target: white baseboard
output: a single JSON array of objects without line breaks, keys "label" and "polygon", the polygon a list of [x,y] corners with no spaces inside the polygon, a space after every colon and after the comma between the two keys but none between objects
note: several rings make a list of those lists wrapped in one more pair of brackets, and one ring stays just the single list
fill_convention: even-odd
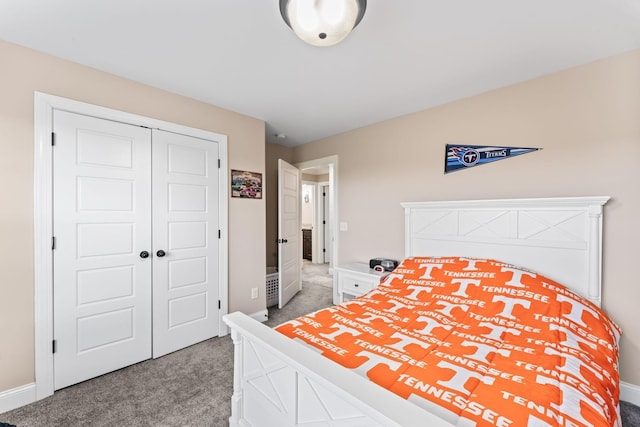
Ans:
[{"label": "white baseboard", "polygon": [[628,383],[622,382],[620,384],[620,399],[626,402],[631,403],[637,406],[640,406],[640,386]]},{"label": "white baseboard", "polygon": [[265,309],[251,314],[248,316],[255,320],[260,322],[264,322],[268,320],[268,311],[269,310]]},{"label": "white baseboard", "polygon": [[34,402],[36,401],[36,387],[35,383],[32,383],[9,390],[0,392],[0,413],[8,412],[9,411]]}]

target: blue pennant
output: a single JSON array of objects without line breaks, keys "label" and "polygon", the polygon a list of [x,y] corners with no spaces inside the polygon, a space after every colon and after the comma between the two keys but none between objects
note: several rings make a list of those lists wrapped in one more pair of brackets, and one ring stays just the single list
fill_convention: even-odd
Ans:
[{"label": "blue pennant", "polygon": [[458,145],[446,144],[445,174],[447,173],[505,159],[511,157],[536,151],[541,150],[541,148],[506,147],[494,146]]}]

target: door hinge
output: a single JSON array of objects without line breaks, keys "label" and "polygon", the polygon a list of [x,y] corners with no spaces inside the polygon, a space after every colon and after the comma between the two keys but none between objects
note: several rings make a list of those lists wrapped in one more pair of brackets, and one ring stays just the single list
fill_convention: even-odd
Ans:
[{"label": "door hinge", "polygon": [[55,134],[53,131],[51,134],[51,145],[54,146],[55,146]]},{"label": "door hinge", "polygon": [[218,309],[221,309],[221,300],[219,300],[218,303]]},{"label": "door hinge", "polygon": [[57,342],[56,340],[52,340],[52,353],[56,353],[57,351]]},{"label": "door hinge", "polygon": [[218,167],[220,170],[221,166],[221,159],[218,159]]},{"label": "door hinge", "polygon": [[52,236],[51,249],[54,250],[56,249],[56,237],[54,236]]},{"label": "door hinge", "polygon": [[219,228],[218,233],[218,238],[221,239],[221,231]]}]

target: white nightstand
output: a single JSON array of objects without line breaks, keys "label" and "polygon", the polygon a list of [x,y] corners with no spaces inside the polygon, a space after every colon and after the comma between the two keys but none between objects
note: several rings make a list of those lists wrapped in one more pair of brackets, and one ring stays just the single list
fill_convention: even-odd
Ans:
[{"label": "white nightstand", "polygon": [[336,267],[334,270],[334,277],[336,281],[336,288],[338,292],[339,303],[346,301],[359,296],[369,291],[378,286],[382,278],[389,274],[389,272],[377,272],[369,268],[368,263],[351,263]]}]

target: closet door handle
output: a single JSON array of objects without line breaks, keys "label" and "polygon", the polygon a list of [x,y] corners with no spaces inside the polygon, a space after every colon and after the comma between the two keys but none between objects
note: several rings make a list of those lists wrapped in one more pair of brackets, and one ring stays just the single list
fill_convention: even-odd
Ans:
[{"label": "closet door handle", "polygon": [[148,258],[149,256],[149,252],[145,251],[143,251],[140,253],[140,257],[144,259],[144,258]]},{"label": "closet door handle", "polygon": [[158,258],[159,257],[164,257],[166,255],[165,251],[161,250],[158,250],[156,254]]}]

